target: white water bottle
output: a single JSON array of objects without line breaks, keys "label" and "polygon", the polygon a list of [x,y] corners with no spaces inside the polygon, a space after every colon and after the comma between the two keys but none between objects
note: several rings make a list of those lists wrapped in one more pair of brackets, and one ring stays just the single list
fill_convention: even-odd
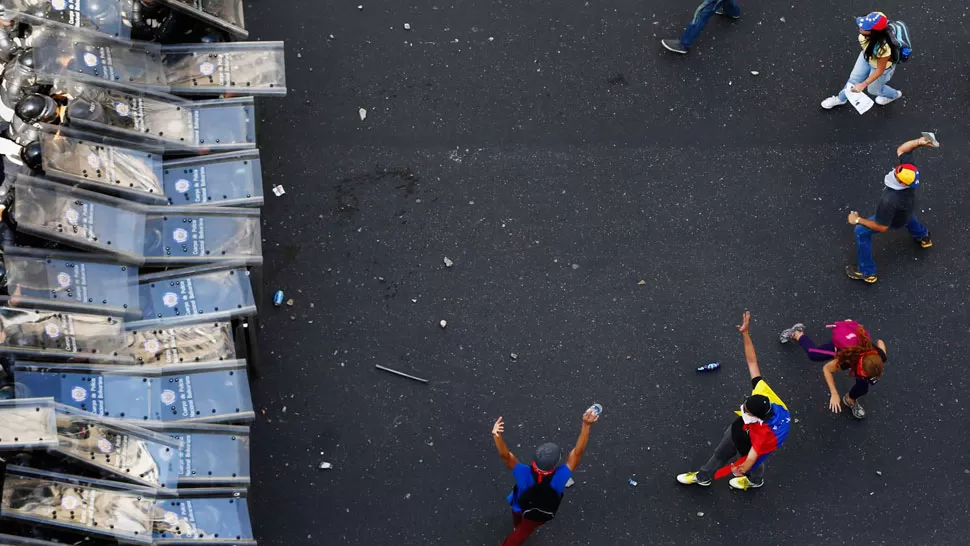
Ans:
[{"label": "white water bottle", "polygon": [[602,405],[598,403],[594,403],[587,411],[592,411],[598,416],[600,415],[603,409]]}]

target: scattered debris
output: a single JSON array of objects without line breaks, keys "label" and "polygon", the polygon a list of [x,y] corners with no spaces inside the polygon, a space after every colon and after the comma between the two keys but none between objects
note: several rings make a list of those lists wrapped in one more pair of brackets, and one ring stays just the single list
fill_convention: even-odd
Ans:
[{"label": "scattered debris", "polygon": [[491,42],[494,41],[494,37],[490,37],[487,39]]},{"label": "scattered debris", "polygon": [[411,25],[408,23],[404,23],[404,29],[409,31],[410,29],[411,31]]},{"label": "scattered debris", "polygon": [[302,55],[299,51],[297,54],[297,58],[302,58]]},{"label": "scattered debris", "polygon": [[516,353],[510,353],[510,358],[513,360],[517,360],[518,356]]},{"label": "scattered debris", "polygon": [[751,74],[755,76],[759,75],[761,73],[758,71],[751,71]]},{"label": "scattered debris", "polygon": [[447,257],[444,257],[443,261],[446,267],[450,268],[453,267],[454,263],[452,260]]},{"label": "scattered debris", "polygon": [[445,320],[441,320],[439,323],[441,328],[443,329],[447,327],[447,321]]},{"label": "scattered debris", "polygon": [[634,487],[637,487],[639,482],[635,481],[632,477],[628,479],[628,484]]},{"label": "scattered debris", "polygon": [[276,185],[272,187],[272,189],[273,193],[278,197],[283,195],[286,193],[282,185]]},{"label": "scattered debris", "polygon": [[697,516],[700,517],[704,517],[705,513],[703,512],[697,512]]},{"label": "scattered debris", "polygon": [[411,299],[412,303],[416,304],[418,300],[413,298]]},{"label": "scattered debris", "polygon": [[277,290],[279,291],[276,291],[273,298],[273,302],[274,306],[280,306],[283,302],[284,296],[284,292],[281,290]]},{"label": "scattered debris", "polygon": [[572,487],[575,483],[574,479],[571,476],[567,481],[565,487],[568,488]]},{"label": "scattered debris", "polygon": [[333,467],[331,463],[327,462],[321,462],[319,466],[319,469],[328,470],[332,469]]},{"label": "scattered debris", "polygon": [[294,304],[294,300],[291,298],[286,301],[286,305],[289,306],[293,306]]},{"label": "scattered debris", "polygon": [[367,110],[363,108],[359,108],[359,116],[361,120],[362,121],[366,119],[367,115]]},{"label": "scattered debris", "polygon": [[578,270],[580,268],[579,264],[575,264],[575,263],[571,265],[571,266],[573,270]]},{"label": "scattered debris", "polygon": [[779,22],[786,23],[786,21],[785,17],[781,17]]},{"label": "scattered debris", "polygon": [[876,474],[881,477],[882,476],[882,472],[878,470],[877,469]]},{"label": "scattered debris", "polygon": [[428,380],[424,379],[408,374],[389,368],[379,365],[375,365],[376,368],[397,375],[427,384]]},{"label": "scattered debris", "polygon": [[638,285],[642,286],[647,284],[645,280],[640,280],[638,283]]},{"label": "scattered debris", "polygon": [[335,38],[333,34],[330,34],[329,37],[330,40],[334,40]]},{"label": "scattered debris", "polygon": [[408,493],[406,495],[405,493],[404,499],[406,500],[410,499],[411,495],[412,494]]},{"label": "scattered debris", "polygon": [[358,10],[362,11],[364,9],[363,6],[364,5],[358,5]]}]

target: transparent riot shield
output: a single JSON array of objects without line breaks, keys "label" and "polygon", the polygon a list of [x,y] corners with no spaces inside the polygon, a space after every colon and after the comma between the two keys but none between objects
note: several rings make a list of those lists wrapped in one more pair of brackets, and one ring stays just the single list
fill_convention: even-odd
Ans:
[{"label": "transparent riot shield", "polygon": [[140,307],[143,313],[142,320],[127,324],[132,329],[148,327],[169,327],[176,324],[195,323],[202,321],[218,321],[256,313],[256,306],[248,271],[244,267],[222,266],[201,266],[141,276],[139,284]]},{"label": "transparent riot shield", "polygon": [[128,351],[141,365],[162,365],[236,359],[235,344],[230,323],[226,322],[191,324],[169,327],[156,326],[130,330],[125,333]]},{"label": "transparent riot shield", "polygon": [[46,177],[80,186],[86,189],[142,203],[159,205],[168,203],[162,184],[162,158],[160,154],[101,143],[94,140],[79,139],[65,134],[54,134],[45,132],[41,134],[42,168]]},{"label": "transparent riot shield", "polygon": [[113,88],[167,92],[166,77],[159,46],[144,42],[133,42],[71,31],[44,31],[33,38],[33,52],[35,71],[39,81],[51,83],[60,78],[69,78]]},{"label": "transparent riot shield", "polygon": [[222,206],[259,207],[264,203],[263,194],[260,156],[258,150],[254,150],[195,157],[178,160],[168,160],[164,162],[163,176],[164,192],[171,204],[178,206],[196,206],[201,205]]},{"label": "transparent riot shield", "polygon": [[94,33],[126,39],[131,37],[133,0],[3,0],[2,5],[4,15],[31,25],[50,25],[72,29],[77,31]]},{"label": "transparent riot shield", "polygon": [[262,262],[259,210],[222,207],[171,207],[147,209],[144,256],[146,265],[187,265],[228,261],[256,265]]},{"label": "transparent riot shield", "polygon": [[53,397],[57,402],[102,416],[136,421],[159,420],[160,416],[156,408],[158,373],[148,368],[131,368],[116,366],[18,362],[14,366],[15,382],[24,392],[33,397]]},{"label": "transparent riot shield", "polygon": [[137,294],[138,267],[118,264],[109,256],[34,248],[4,246],[2,256],[3,265],[6,270],[6,296],[0,296],[0,304],[16,307],[41,308],[93,314],[102,314],[134,319],[142,317]]},{"label": "transparent riot shield", "polygon": [[172,439],[180,443],[180,464],[178,482],[181,486],[208,486],[225,484],[246,485],[250,484],[250,429],[244,426],[176,422],[178,423],[146,423],[146,428],[169,435]]},{"label": "transparent riot shield", "polygon": [[113,317],[42,310],[0,307],[0,354],[9,354],[26,359],[38,359],[59,361],[102,362],[113,364],[133,364],[132,357],[128,354],[124,345],[121,321]]},{"label": "transparent riot shield", "polygon": [[67,107],[67,122],[69,126],[89,131],[114,135],[139,143],[155,143],[168,152],[208,153],[214,151],[256,149],[254,101],[251,97],[243,97],[190,102],[170,96],[140,94],[87,86],[83,93],[70,100]]},{"label": "transparent riot shield", "polygon": [[52,398],[32,398],[28,399],[0,400],[0,450],[16,450],[38,448],[52,448],[58,445],[57,430],[54,419],[54,403]]},{"label": "transparent riot shield", "polygon": [[180,442],[168,435],[150,431],[119,420],[107,419],[57,403],[56,427],[59,444],[51,450],[80,463],[92,466],[115,478],[133,481],[138,484],[156,488],[177,488],[180,466]]},{"label": "transparent riot shield", "polygon": [[36,524],[70,530],[92,535],[108,537],[124,543],[152,544],[153,516],[156,501],[153,489],[9,465],[5,472],[2,496],[0,500],[0,515]]},{"label": "transparent riot shield", "polygon": [[224,489],[212,488],[196,490],[179,490],[177,498],[157,499],[154,506],[154,544],[163,545],[220,544],[237,546],[257,544],[252,529],[245,489]]},{"label": "transparent riot shield", "polygon": [[4,534],[0,534],[0,546],[64,546],[63,543],[24,537]]},{"label": "transparent riot shield", "polygon": [[138,204],[41,179],[18,175],[15,185],[15,196],[13,215],[18,231],[61,242],[74,247],[115,255],[122,262],[138,264],[143,261],[145,218]]},{"label": "transparent riot shield", "polygon": [[165,4],[173,8],[184,12],[198,19],[223,30],[241,39],[247,38],[249,34],[245,27],[243,0],[160,0]]},{"label": "transparent riot shield", "polygon": [[159,409],[162,421],[190,421],[220,423],[241,422],[251,422],[255,417],[250,392],[246,361],[242,360],[169,366],[163,367],[158,390]]},{"label": "transparent riot shield", "polygon": [[217,95],[224,94],[249,95],[285,95],[287,91],[285,75],[284,42],[264,42],[260,41],[162,46],[163,62],[170,93],[178,95]]}]

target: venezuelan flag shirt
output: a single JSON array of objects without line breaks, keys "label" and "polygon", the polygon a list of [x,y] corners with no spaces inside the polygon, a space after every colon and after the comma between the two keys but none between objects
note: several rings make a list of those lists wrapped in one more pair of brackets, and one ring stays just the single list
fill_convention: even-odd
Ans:
[{"label": "venezuelan flag shirt", "polygon": [[[737,434],[734,435],[735,443],[742,457],[747,454],[748,448],[752,448],[760,455],[753,468],[761,465],[768,455],[783,445],[788,435],[791,422],[791,415],[786,405],[761,376],[752,379],[753,389],[751,395],[762,395],[768,398],[772,408],[772,412],[768,419],[761,423],[745,424],[739,419],[742,424],[740,428],[744,437],[739,438]],[[732,427],[736,430],[740,427]]]}]

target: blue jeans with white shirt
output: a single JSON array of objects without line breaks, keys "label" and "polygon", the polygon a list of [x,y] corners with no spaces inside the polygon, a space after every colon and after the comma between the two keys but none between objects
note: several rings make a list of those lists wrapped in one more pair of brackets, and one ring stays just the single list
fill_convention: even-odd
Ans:
[{"label": "blue jeans with white shirt", "polygon": [[[894,99],[898,97],[899,91],[887,85],[894,73],[896,64],[886,69],[882,75],[870,84],[867,89],[870,94],[874,96],[882,96],[889,99]],[[875,69],[866,61],[863,50],[859,55],[848,80],[847,84],[855,85],[865,81]],[[844,85],[838,96],[841,101],[847,101]]]}]

